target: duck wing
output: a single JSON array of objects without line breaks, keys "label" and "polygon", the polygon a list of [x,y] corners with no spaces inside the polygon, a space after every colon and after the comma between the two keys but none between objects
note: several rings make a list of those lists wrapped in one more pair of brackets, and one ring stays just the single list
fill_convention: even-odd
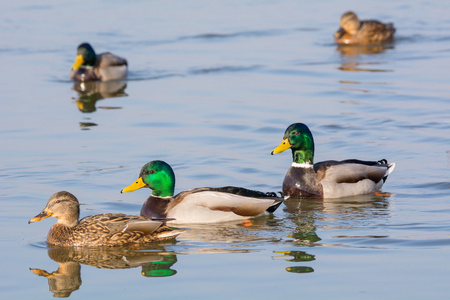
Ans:
[{"label": "duck wing", "polygon": [[355,183],[365,179],[368,179],[376,183],[386,179],[384,178],[391,172],[390,168],[394,166],[394,164],[387,164],[387,160],[375,161],[364,161],[353,159],[340,161],[326,161],[314,164],[314,169],[317,175],[319,181],[326,180],[338,183]]},{"label": "duck wing", "polygon": [[102,68],[106,67],[115,66],[122,66],[127,65],[127,60],[118,56],[115,55],[109,52],[108,52],[97,55],[97,61],[98,67]]},{"label": "duck wing", "polygon": [[212,190],[220,192],[230,193],[247,197],[260,198],[271,198],[278,199],[278,201],[276,202],[268,208],[266,210],[267,212],[272,213],[280,206],[284,199],[280,197],[279,198],[275,192],[264,192],[253,190],[248,189],[240,187],[228,186],[224,187],[216,188],[211,188],[211,191]]},{"label": "duck wing", "polygon": [[175,200],[174,205],[190,206],[192,207],[196,206],[206,208],[213,211],[231,212],[237,215],[248,217],[259,215],[265,211],[275,207],[272,211],[282,203],[283,198],[278,197],[273,193],[268,194],[261,192],[246,189],[237,187],[223,187],[221,188],[199,188],[186,191],[183,192],[174,197]]},{"label": "duck wing", "polygon": [[112,234],[128,232],[141,232],[145,234],[151,234],[160,227],[164,222],[160,220],[156,220],[146,219],[142,217],[135,216],[122,214],[118,214],[110,213],[111,214],[106,214],[90,216],[85,218],[81,220],[79,224],[80,228],[84,228],[89,230],[89,232],[93,233]]},{"label": "duck wing", "polygon": [[395,33],[395,29],[392,23],[389,23],[385,24],[381,22],[374,20],[366,20],[368,21],[363,21],[362,20],[360,29],[361,33],[364,33],[364,35],[370,37],[370,40],[379,42],[384,41],[386,41],[392,38],[393,34]]}]

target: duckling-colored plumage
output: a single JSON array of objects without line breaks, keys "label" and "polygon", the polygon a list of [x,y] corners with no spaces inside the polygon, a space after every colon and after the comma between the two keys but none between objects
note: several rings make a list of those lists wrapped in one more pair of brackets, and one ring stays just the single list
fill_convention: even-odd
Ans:
[{"label": "duckling-colored plumage", "polygon": [[364,161],[353,159],[341,161],[326,161],[313,164],[314,150],[314,142],[312,134],[307,126],[301,123],[294,123],[287,128],[284,135],[282,143],[272,151],[272,154],[280,153],[290,148],[292,149],[293,161],[292,165],[288,171],[283,182],[283,192],[285,197],[300,198],[336,198],[371,193],[381,188],[387,177],[394,169],[396,163],[388,164],[386,160],[374,161]]},{"label": "duckling-colored plumage", "polygon": [[128,67],[127,60],[108,52],[97,55],[91,45],[87,43],[83,43],[78,46],[76,60],[71,70],[70,77],[69,75],[70,80],[81,81],[100,81],[121,80],[126,78],[128,73]]},{"label": "duckling-colored plumage", "polygon": [[160,218],[172,218],[176,220],[170,221],[171,224],[176,223],[184,224],[189,223],[212,223],[230,221],[242,220],[262,214],[266,211],[272,212],[280,205],[283,200],[281,197],[277,197],[275,193],[265,193],[238,187],[204,188],[198,188],[184,191],[174,196],[175,176],[171,166],[162,161],[152,161],[142,167],[138,180],[131,185],[122,190],[122,192],[130,192],[143,187],[148,187],[152,190],[152,194],[144,203],[141,210],[141,216],[149,218],[155,217]]},{"label": "duckling-colored plumage", "polygon": [[62,191],[56,193],[50,197],[46,206],[42,212],[30,220],[29,223],[40,221],[51,216],[55,217],[59,220],[50,229],[47,237],[47,241],[50,245],[59,246],[118,246],[142,244],[158,241],[172,239],[182,232],[181,230],[173,230],[164,225],[164,220],[150,220],[142,217],[123,214],[112,213],[95,215],[89,216],[79,220],[79,203],[76,197],[68,192]]},{"label": "duckling-colored plumage", "polygon": [[349,11],[343,14],[340,21],[340,27],[334,35],[335,42],[338,44],[359,45],[367,45],[384,43],[392,41],[395,32],[395,28],[391,22],[386,24],[375,20],[368,20],[360,21],[354,12]]}]

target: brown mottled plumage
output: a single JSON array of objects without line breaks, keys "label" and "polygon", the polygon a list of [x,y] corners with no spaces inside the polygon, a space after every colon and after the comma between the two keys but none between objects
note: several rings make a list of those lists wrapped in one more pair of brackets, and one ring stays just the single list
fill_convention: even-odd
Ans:
[{"label": "brown mottled plumage", "polygon": [[175,238],[183,230],[172,230],[168,227],[160,220],[151,220],[141,217],[129,215],[112,213],[88,216],[78,221],[79,217],[79,204],[77,198],[69,192],[62,191],[52,195],[43,211],[38,215],[30,220],[29,223],[36,222],[51,216],[58,218],[57,223],[52,226],[47,237],[47,242],[52,245],[61,246],[120,246],[141,244],[171,239]]},{"label": "brown mottled plumage", "polygon": [[360,21],[354,12],[349,11],[343,14],[340,21],[340,27],[334,35],[335,42],[339,44],[366,45],[383,43],[392,41],[395,31],[395,29],[392,23],[385,24],[375,20],[370,20]]}]

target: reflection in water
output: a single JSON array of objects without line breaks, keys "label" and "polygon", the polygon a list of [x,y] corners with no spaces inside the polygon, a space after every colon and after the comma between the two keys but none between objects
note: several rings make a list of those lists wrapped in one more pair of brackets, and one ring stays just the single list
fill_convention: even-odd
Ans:
[{"label": "reflection in water", "polygon": [[[337,51],[341,53],[341,54],[347,61],[344,61],[339,69],[343,71],[360,72],[392,72],[392,70],[385,69],[371,68],[366,66],[378,66],[382,63],[374,62],[361,62],[353,61],[361,55],[374,55],[382,53],[387,49],[392,49],[395,47],[393,45],[385,44],[381,44],[379,45],[368,45],[364,46],[360,45],[341,45],[337,47]],[[349,61],[348,60],[353,60]]]},{"label": "reflection in water", "polygon": [[48,280],[49,289],[53,294],[54,297],[69,297],[73,291],[78,290],[82,283],[81,278],[80,271],[81,267],[79,263],[73,262],[64,262],[59,264],[59,266],[57,270],[51,273],[44,270],[29,268],[33,273],[37,275],[46,277]]},{"label": "reflection in water", "polygon": [[124,248],[120,247],[116,248],[98,248],[76,247],[62,247],[52,248],[47,251],[50,258],[59,264],[58,270],[50,273],[44,270],[33,268],[29,268],[33,273],[37,275],[46,277],[48,279],[49,289],[54,295],[54,297],[69,297],[73,291],[77,290],[81,285],[81,264],[92,266],[105,269],[123,269],[134,268],[142,266],[141,274],[146,277],[163,277],[175,275],[177,271],[170,268],[178,261],[176,255],[171,252],[167,252],[159,245],[154,245],[154,247],[149,249],[149,247],[143,248],[138,247],[130,248]]},{"label": "reflection in water", "polygon": [[317,242],[321,240],[316,231],[315,223],[317,216],[318,212],[322,209],[323,200],[313,199],[300,199],[290,198],[284,202],[285,206],[284,211],[288,212],[290,213],[289,218],[296,226],[293,231],[288,237],[294,238],[295,243],[301,246],[313,246]]},{"label": "reflection in water", "polygon": [[142,265],[142,270],[141,274],[146,277],[166,277],[174,275],[178,272],[169,268],[177,262],[177,258],[175,254],[165,254],[158,260],[153,260]]},{"label": "reflection in water", "polygon": [[377,196],[373,194],[356,196],[338,199],[325,199],[321,200],[313,199],[296,199],[290,198],[284,202],[285,206],[285,211],[290,213],[289,218],[296,225],[290,237],[294,238],[296,243],[303,246],[326,245],[317,243],[321,239],[316,232],[317,223],[320,223],[320,228],[331,229],[343,229],[348,230],[368,227],[370,224],[375,222],[379,225],[379,218],[383,219],[389,217],[389,206],[388,197]]},{"label": "reflection in water", "polygon": [[[81,112],[88,113],[96,111],[96,102],[101,99],[118,97],[129,96],[123,91],[125,91],[127,84],[120,81],[111,81],[105,82],[90,81],[86,82],[75,82],[73,86],[73,90],[77,91],[78,95],[76,102],[78,108]],[[118,109],[121,107],[111,107],[105,106],[101,108],[108,109]]]},{"label": "reflection in water", "polygon": [[297,262],[310,261],[314,261],[315,259],[315,255],[312,255],[307,253],[303,251],[275,251],[275,253],[280,254],[284,254],[275,257],[273,258],[280,260],[290,261]]},{"label": "reflection in water", "polygon": [[[298,199],[290,198],[284,201],[285,206],[284,211],[289,213],[287,217],[294,225],[289,236],[294,239],[294,244],[301,247],[324,246],[330,246],[361,247],[361,245],[343,245],[342,240],[344,237],[350,240],[346,243],[351,243],[352,233],[360,228],[369,228],[374,223],[379,224],[381,219],[389,217],[389,207],[388,197],[383,197],[371,194],[335,199]],[[274,256],[274,259],[295,262],[310,262],[316,260],[316,256],[302,251],[275,251],[275,253],[283,255]],[[317,228],[339,230],[343,230],[346,236],[333,236],[332,239],[341,239],[340,243],[320,242],[321,240],[317,233]],[[310,273],[314,272],[314,268],[307,266],[291,266],[286,268],[286,272],[297,273]],[[380,236],[370,236],[368,235],[364,237],[369,239],[380,238]]]},{"label": "reflection in water", "polygon": [[314,269],[310,267],[304,266],[292,266],[294,267],[290,267],[286,268],[286,271],[293,273],[310,273],[314,272]]},{"label": "reflection in water", "polygon": [[241,221],[220,223],[213,226],[209,224],[185,224],[189,229],[178,237],[178,240],[190,244],[201,245],[201,247],[196,247],[194,251],[190,251],[186,254],[201,253],[216,253],[220,252],[235,253],[235,252],[244,253],[251,252],[255,245],[259,245],[262,242],[269,242],[278,243],[283,239],[279,234],[283,231],[279,229],[281,225],[282,220],[277,219],[272,215],[265,215],[259,217],[253,218],[247,223],[242,223]]},{"label": "reflection in water", "polygon": [[[284,255],[276,256],[275,255],[274,259],[289,261],[296,262],[313,261],[315,260],[315,256],[307,253],[303,251],[275,251],[275,253],[282,254]],[[293,273],[310,273],[314,272],[314,269],[310,267],[306,266],[292,266],[287,268],[286,267],[286,271]]]},{"label": "reflection in water", "polygon": [[339,66],[339,70],[345,71],[360,72],[392,72],[392,70],[380,69],[361,67],[359,66],[368,65],[380,65],[380,63],[354,62],[344,62],[340,68]]},{"label": "reflection in water", "polygon": [[382,44],[378,45],[368,45],[364,46],[360,45],[341,45],[337,47],[337,51],[341,53],[344,56],[356,56],[356,57],[362,54],[367,55],[377,54],[382,53],[387,49],[393,49],[394,47],[393,45],[385,44]]},{"label": "reflection in water", "polygon": [[80,122],[80,127],[86,129],[90,128],[88,127],[98,126],[98,124],[91,122]]}]

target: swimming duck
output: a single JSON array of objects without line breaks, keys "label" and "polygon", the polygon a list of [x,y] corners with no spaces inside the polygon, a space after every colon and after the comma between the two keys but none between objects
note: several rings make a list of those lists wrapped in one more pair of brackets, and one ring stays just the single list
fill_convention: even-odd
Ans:
[{"label": "swimming duck", "polygon": [[51,216],[55,217],[59,220],[50,228],[47,238],[48,244],[58,246],[120,246],[141,244],[164,240],[173,239],[184,230],[172,230],[164,225],[164,220],[150,220],[142,217],[115,213],[101,214],[89,216],[79,220],[79,203],[76,197],[72,194],[65,191],[60,191],[51,196],[42,212],[30,220],[29,223],[37,222]]},{"label": "swimming duck", "polygon": [[101,81],[120,80],[127,78],[128,68],[126,59],[117,56],[108,52],[97,55],[91,45],[87,43],[83,43],[78,46],[76,60],[71,69],[70,80],[81,81],[93,81],[97,80]]},{"label": "swimming duck", "polygon": [[340,27],[334,35],[335,42],[338,44],[348,44],[363,45],[384,43],[392,41],[395,29],[392,23],[385,24],[375,20],[370,20],[360,21],[354,12],[348,11],[342,15],[340,22]]},{"label": "swimming duck", "polygon": [[152,194],[144,203],[141,209],[141,216],[149,218],[175,218],[169,223],[211,223],[229,221],[242,220],[262,214],[266,211],[271,212],[275,211],[283,200],[274,193],[265,193],[238,187],[202,188],[198,188],[184,191],[174,196],[175,178],[174,172],[170,165],[163,161],[155,160],[144,165],[140,172],[139,178],[132,184],[121,191],[121,193],[133,191],[145,187],[152,189]]},{"label": "swimming duck", "polygon": [[380,189],[390,173],[394,170],[395,163],[388,164],[385,159],[378,161],[364,161],[353,159],[341,161],[330,160],[313,164],[314,152],[314,142],[312,134],[308,127],[302,123],[294,123],[287,128],[284,135],[282,143],[270,153],[272,154],[280,153],[290,148],[292,150],[293,162],[284,179],[283,184],[283,192],[285,197],[300,198],[336,198],[376,192],[375,191]]}]

